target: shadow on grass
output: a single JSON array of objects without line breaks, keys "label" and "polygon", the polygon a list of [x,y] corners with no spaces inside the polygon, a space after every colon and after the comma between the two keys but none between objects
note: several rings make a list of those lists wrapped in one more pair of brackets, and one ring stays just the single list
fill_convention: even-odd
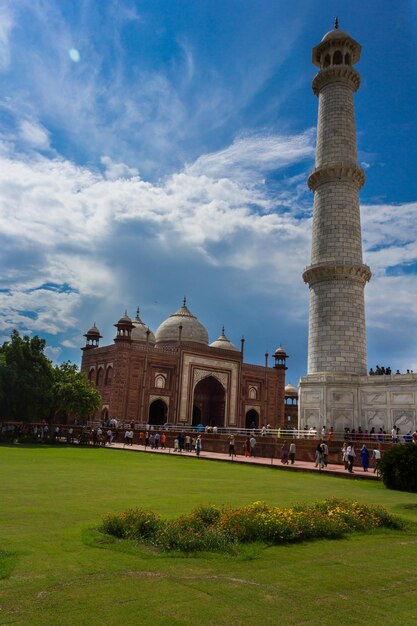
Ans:
[{"label": "shadow on grass", "polygon": [[127,539],[119,539],[101,532],[95,527],[91,527],[82,529],[81,534],[82,543],[91,548],[106,549],[121,553],[128,554],[134,557],[142,559],[160,559],[167,560],[174,559],[223,560],[228,559],[243,561],[247,561],[259,559],[263,553],[271,545],[260,542],[255,542],[248,544],[241,544],[237,546],[235,553],[211,552],[207,551],[189,552],[175,551],[165,552],[144,542],[139,542]]},{"label": "shadow on grass", "polygon": [[8,552],[0,550],[0,580],[6,579],[10,577],[17,563],[18,559],[18,554],[13,552]]}]

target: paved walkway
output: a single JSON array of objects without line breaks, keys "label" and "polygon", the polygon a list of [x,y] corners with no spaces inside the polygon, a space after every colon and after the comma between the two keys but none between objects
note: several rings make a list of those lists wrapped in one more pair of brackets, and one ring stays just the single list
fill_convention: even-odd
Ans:
[{"label": "paved walkway", "polygon": [[[302,461],[295,461],[294,465],[283,465],[279,459],[274,459],[262,457],[252,457],[246,458],[242,455],[238,455],[232,458],[227,454],[201,450],[200,458],[222,462],[237,463],[245,465],[252,465],[267,466],[277,470],[288,471],[303,471],[326,474],[353,479],[377,480],[377,476],[373,473],[373,469],[370,468],[369,472],[364,472],[361,467],[355,467],[353,475],[346,471],[342,465],[338,464],[328,464],[327,468],[320,470],[316,468],[314,462]],[[113,443],[105,447],[109,449],[124,450],[130,452],[140,452],[150,454],[160,454],[165,455],[170,454],[177,457],[197,459],[195,452],[174,452],[172,448],[152,450],[151,448],[133,444],[132,446],[121,443]]]}]

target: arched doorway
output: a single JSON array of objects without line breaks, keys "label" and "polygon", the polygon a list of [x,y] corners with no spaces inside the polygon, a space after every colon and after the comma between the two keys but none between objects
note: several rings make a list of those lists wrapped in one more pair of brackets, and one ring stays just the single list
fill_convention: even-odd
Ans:
[{"label": "arched doorway", "polygon": [[167,419],[167,405],[161,399],[157,399],[152,402],[149,408],[149,424],[156,425],[160,426],[166,423]]},{"label": "arched doorway", "polygon": [[245,426],[247,429],[254,428],[258,429],[259,427],[259,416],[256,410],[255,409],[251,409],[246,413]]},{"label": "arched doorway", "polygon": [[196,386],[194,390],[193,409],[193,424],[198,415],[199,421],[203,425],[223,427],[225,423],[225,390],[219,381],[212,376],[208,376],[200,381]]},{"label": "arched doorway", "polygon": [[194,405],[193,408],[192,425],[194,426],[198,426],[201,422],[202,417],[201,410],[198,406]]}]

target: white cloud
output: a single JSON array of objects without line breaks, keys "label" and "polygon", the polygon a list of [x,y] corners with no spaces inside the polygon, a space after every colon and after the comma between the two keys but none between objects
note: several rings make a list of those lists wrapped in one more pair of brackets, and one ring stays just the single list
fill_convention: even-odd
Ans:
[{"label": "white cloud", "polygon": [[45,149],[49,148],[49,133],[41,124],[28,121],[29,120],[25,120],[20,123],[20,136],[25,142],[38,149]]},{"label": "white cloud", "polygon": [[192,175],[198,175],[203,174],[216,180],[220,178],[230,178],[248,182],[252,182],[259,179],[260,173],[264,175],[269,172],[306,159],[311,159],[314,155],[314,128],[301,134],[290,136],[279,136],[275,135],[267,136],[254,136],[242,137],[234,141],[232,145],[218,152],[201,156],[192,164],[187,167],[186,172]]},{"label": "white cloud", "polygon": [[139,175],[137,168],[132,168],[123,163],[117,163],[113,162],[111,158],[107,156],[103,156],[100,160],[105,167],[104,174],[107,180],[116,180],[122,178],[130,178],[135,177]]},{"label": "white cloud", "polygon": [[[303,262],[298,247],[305,252],[308,246],[308,234],[299,221],[289,213],[282,215],[276,212],[263,184],[248,183],[238,170],[247,168],[249,147],[247,141],[241,140],[231,148],[234,178],[215,178],[204,173],[204,156],[197,163],[155,185],[140,178],[134,169],[103,156],[104,175],[75,165],[65,159],[18,155],[5,146],[0,161],[0,202],[3,208],[0,221],[5,259],[4,287],[11,290],[0,294],[0,330],[5,331],[14,325],[55,334],[63,333],[78,326],[77,311],[83,308],[86,299],[122,297],[120,279],[121,273],[144,280],[140,269],[125,264],[114,250],[117,245],[117,229],[126,224],[134,231],[138,246],[151,240],[156,263],[159,249],[172,257],[172,262],[191,249],[209,266],[224,265],[249,271],[262,266],[269,268],[262,273],[270,278],[257,281],[272,289],[282,280],[287,284],[292,278],[289,269]],[[291,145],[301,145],[299,138],[278,138],[273,148],[274,138],[250,139],[254,169],[272,168],[274,158],[281,166],[289,162],[279,155]],[[287,263],[285,247],[290,241],[295,247],[291,260]],[[21,248],[31,258],[16,264]],[[213,173],[214,154],[206,162],[209,174]],[[307,138],[299,154],[310,153]],[[65,286],[55,291],[50,284]],[[226,150],[220,154],[220,158],[230,153]]]}]

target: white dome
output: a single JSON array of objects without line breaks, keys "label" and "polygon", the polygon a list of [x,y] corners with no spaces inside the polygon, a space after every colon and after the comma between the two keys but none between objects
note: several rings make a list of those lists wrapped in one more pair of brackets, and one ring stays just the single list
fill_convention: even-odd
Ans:
[{"label": "white dome", "polygon": [[139,315],[139,309],[138,307],[136,317],[133,321],[133,328],[131,334],[131,340],[134,341],[146,343],[147,339],[147,331],[149,331],[149,336],[148,343],[154,345],[155,343],[155,337],[153,333],[149,328],[141,319]]},{"label": "white dome", "polygon": [[294,386],[289,383],[285,386],[285,395],[292,396],[298,396],[298,391]]},{"label": "white dome", "polygon": [[217,340],[210,344],[210,347],[225,349],[235,351],[239,351],[237,347],[228,340],[224,333],[224,326],[222,329],[222,333],[221,335]]},{"label": "white dome", "polygon": [[346,37],[350,37],[346,31],[336,28],[338,29],[334,29],[331,31],[327,32],[321,40],[322,42],[327,41],[334,39],[338,39]]},{"label": "white dome", "polygon": [[177,312],[173,314],[160,325],[156,332],[155,336],[157,344],[166,343],[177,343],[179,340],[179,326],[182,325],[181,340],[185,342],[193,342],[208,345],[208,334],[205,328],[201,323],[189,310],[184,299],[184,304]]}]

